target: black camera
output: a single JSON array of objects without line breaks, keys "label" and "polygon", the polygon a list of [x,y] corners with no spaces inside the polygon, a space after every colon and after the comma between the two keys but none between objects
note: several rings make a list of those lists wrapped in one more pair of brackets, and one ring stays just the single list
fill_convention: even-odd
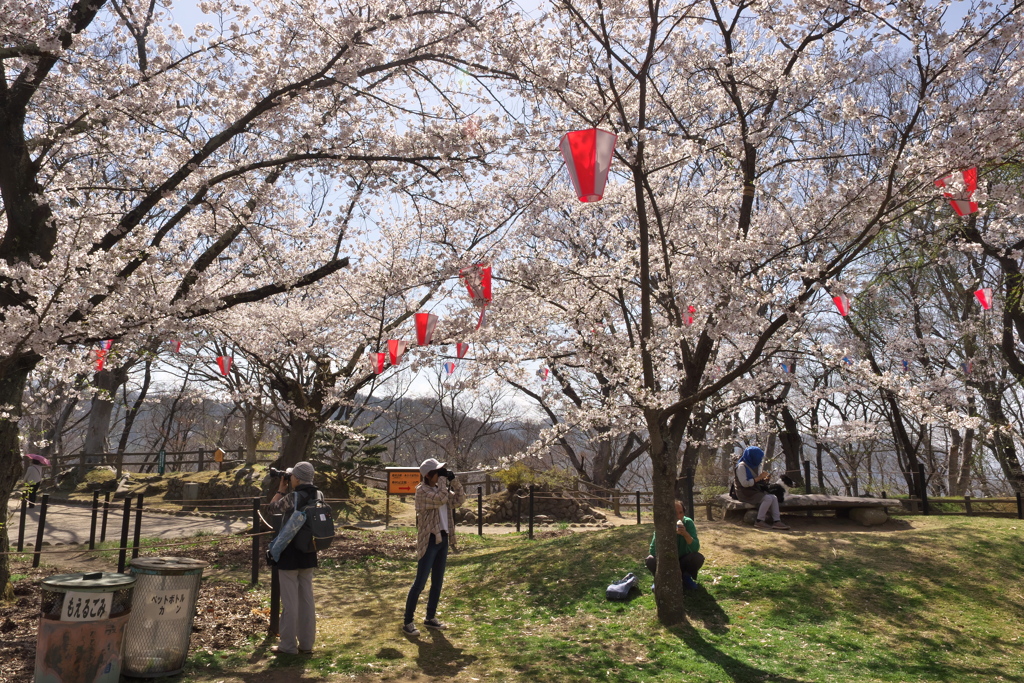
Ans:
[{"label": "black camera", "polygon": [[275,478],[286,477],[290,476],[285,470],[281,470],[273,467],[268,467],[268,477]]},{"label": "black camera", "polygon": [[456,478],[456,474],[452,471],[443,467],[442,469],[438,470],[438,474],[442,477],[446,477],[450,482]]}]

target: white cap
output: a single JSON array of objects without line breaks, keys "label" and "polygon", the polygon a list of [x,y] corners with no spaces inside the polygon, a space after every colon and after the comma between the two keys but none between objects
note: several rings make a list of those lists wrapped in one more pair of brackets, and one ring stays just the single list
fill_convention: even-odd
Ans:
[{"label": "white cap", "polygon": [[426,477],[429,472],[441,469],[445,466],[445,463],[441,463],[433,458],[429,458],[420,465],[419,469],[421,476]]}]

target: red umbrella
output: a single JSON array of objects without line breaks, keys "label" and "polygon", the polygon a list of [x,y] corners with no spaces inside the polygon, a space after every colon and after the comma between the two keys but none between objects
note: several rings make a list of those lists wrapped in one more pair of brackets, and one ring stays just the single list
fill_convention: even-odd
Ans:
[{"label": "red umbrella", "polygon": [[37,462],[45,466],[50,466],[51,464],[49,460],[43,456],[36,454],[26,454],[25,457],[29,459]]}]

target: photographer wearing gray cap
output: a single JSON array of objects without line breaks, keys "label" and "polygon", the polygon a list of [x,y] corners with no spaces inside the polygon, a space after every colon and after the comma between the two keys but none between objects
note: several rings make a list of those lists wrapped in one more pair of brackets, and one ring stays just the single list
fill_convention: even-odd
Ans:
[{"label": "photographer wearing gray cap", "polygon": [[[310,654],[313,649],[316,631],[315,608],[313,594],[313,571],[318,565],[316,552],[302,552],[291,542],[282,552],[276,565],[280,584],[282,610],[279,624],[280,638],[279,645],[272,650],[280,654]],[[311,463],[303,461],[286,470],[278,479],[278,489],[269,506],[271,514],[283,514],[286,521],[294,509],[302,510],[322,495],[312,483],[314,476],[314,469]]]},{"label": "photographer wearing gray cap", "polygon": [[[407,635],[414,636],[420,634],[413,621],[419,597],[429,576],[431,583],[426,611],[425,625],[429,628],[443,629],[444,625],[436,619],[436,613],[443,582],[449,545],[455,549],[455,528],[453,510],[467,499],[461,483],[452,471],[444,469],[444,464],[431,458],[424,461],[419,468],[422,479],[416,490],[415,503],[417,526],[417,553],[418,561],[416,578],[408,594],[405,610],[403,632]],[[442,476],[447,479],[446,484],[438,484]]]}]

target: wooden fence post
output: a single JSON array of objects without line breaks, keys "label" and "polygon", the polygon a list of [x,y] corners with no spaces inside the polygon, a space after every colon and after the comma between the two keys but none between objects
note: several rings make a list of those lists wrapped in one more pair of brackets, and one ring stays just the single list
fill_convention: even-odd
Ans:
[{"label": "wooden fence post", "polygon": [[965,509],[965,513],[968,517],[973,515],[972,506],[971,495],[964,495]]},{"label": "wooden fence post", "polygon": [[260,502],[260,497],[252,497],[252,555],[251,578],[251,585],[257,585],[259,578],[260,542],[260,536],[258,535],[262,530],[259,512]]},{"label": "wooden fence post", "polygon": [[128,539],[130,526],[131,506],[131,496],[125,496],[124,504],[119,552],[118,567],[118,573],[123,573],[125,568]]},{"label": "wooden fence post", "polygon": [[531,483],[529,490],[529,539],[533,540],[534,515],[534,487]]},{"label": "wooden fence post", "polygon": [[41,556],[41,550],[45,528],[46,515],[49,497],[49,494],[42,494],[41,505],[39,516],[39,521],[33,559],[32,567],[36,569],[39,565]]}]

